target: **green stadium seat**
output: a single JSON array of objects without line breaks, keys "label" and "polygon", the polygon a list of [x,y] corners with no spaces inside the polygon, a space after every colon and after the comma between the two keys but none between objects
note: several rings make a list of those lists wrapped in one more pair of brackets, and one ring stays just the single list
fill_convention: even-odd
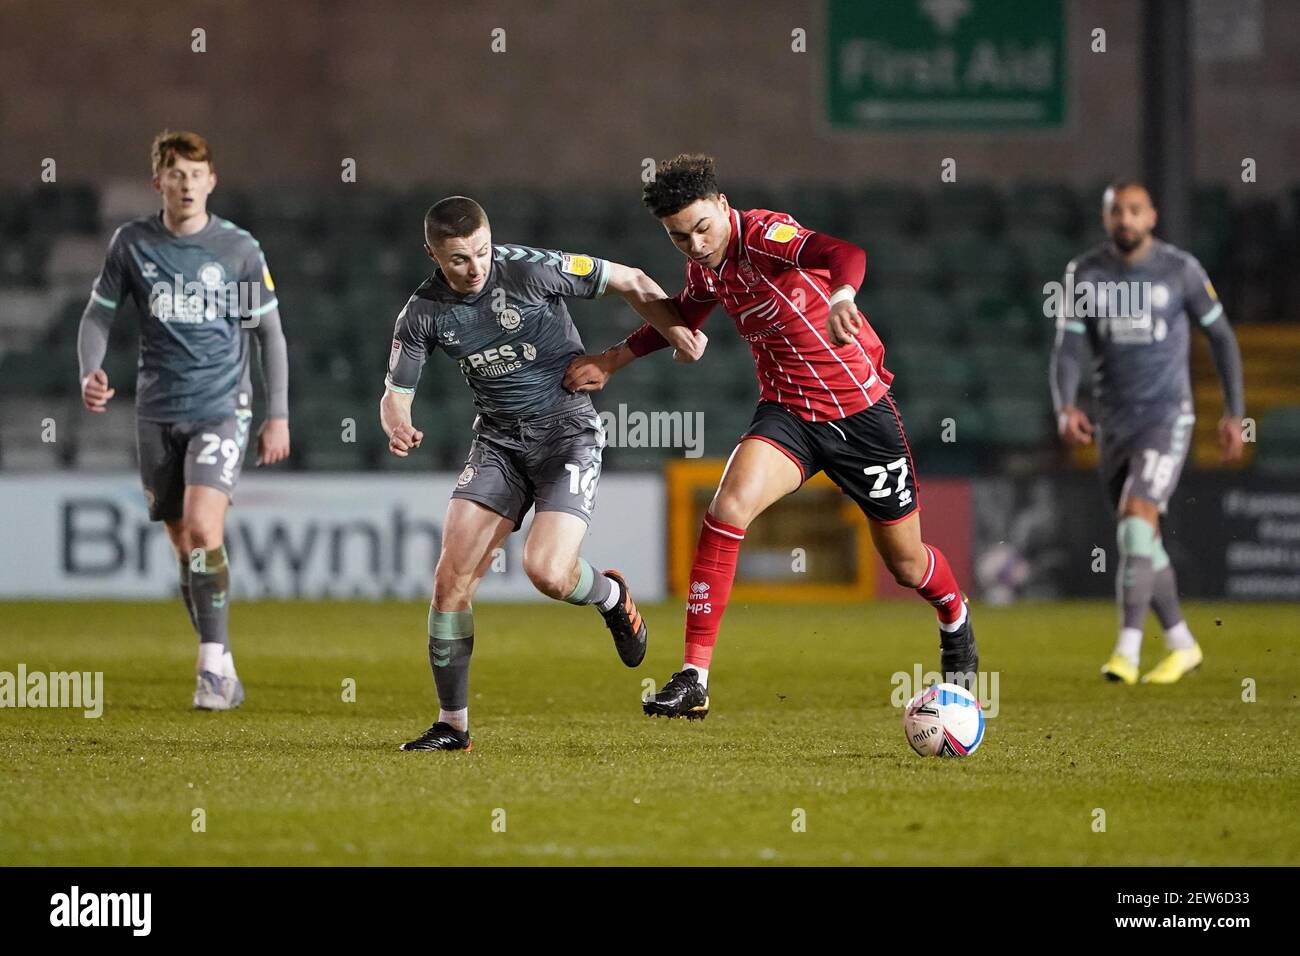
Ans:
[{"label": "green stadium seat", "polygon": [[954,314],[962,323],[966,339],[973,345],[988,345],[1018,342],[1030,347],[1037,343],[1039,334],[1034,317],[1021,303],[1003,294],[990,294],[978,288],[959,288],[953,295]]},{"label": "green stadium seat", "polygon": [[26,284],[25,269],[26,258],[24,243],[16,240],[0,240],[0,286],[18,286]]},{"label": "green stadium seat", "polygon": [[[533,241],[527,238],[534,230],[544,215],[549,215],[551,210],[542,193],[533,186],[499,185],[480,190],[476,195],[487,213],[495,234],[499,233],[500,241],[527,243]],[[437,197],[426,202],[418,211],[422,217],[426,207]]]},{"label": "green stadium seat", "polygon": [[0,235],[16,239],[24,236],[29,232],[30,190],[15,188],[0,188]]},{"label": "green stadium seat", "polygon": [[[392,234],[398,224],[393,221],[392,213],[395,206],[395,195],[389,191],[361,186],[355,183],[340,183],[329,188],[328,198],[322,198],[322,216],[326,234],[365,238],[383,239]],[[409,221],[414,234],[418,237],[424,209],[412,209]]]},{"label": "green stadium seat", "polygon": [[906,342],[886,348],[885,365],[896,376],[893,389],[910,399],[920,397],[941,397],[945,399],[962,399],[968,397],[980,381],[979,376],[959,350],[934,348],[933,344],[919,342]]},{"label": "green stadium seat", "polygon": [[244,190],[226,186],[223,180],[219,189],[213,192],[209,200],[208,207],[210,211],[242,228],[250,231],[260,241],[262,237],[258,228],[260,221],[258,217],[254,199]]},{"label": "green stadium seat", "polygon": [[781,211],[789,213],[802,225],[813,230],[843,237],[850,225],[858,227],[859,223],[852,223],[848,214],[847,194],[841,188],[823,183],[807,183],[797,185],[783,191]]},{"label": "green stadium seat", "polygon": [[598,255],[613,255],[603,250],[610,236],[621,231],[615,227],[623,221],[621,211],[623,205],[636,205],[635,192],[616,196],[599,189],[578,189],[543,198],[539,216],[534,222],[531,236],[520,236],[509,240],[523,244]]},{"label": "green stadium seat", "polygon": [[28,397],[56,395],[60,392],[75,387],[77,380],[77,364],[74,352],[70,359],[38,349],[29,353],[8,355],[0,364],[0,388],[3,394]]},{"label": "green stadium seat", "polygon": [[[709,457],[727,458],[748,428],[752,420],[756,403],[740,404],[735,402],[698,408],[703,414],[704,442],[704,456]],[[697,409],[685,409],[693,412]]]},{"label": "green stadium seat", "polygon": [[951,433],[949,427],[955,430],[954,437],[957,443],[975,443],[983,439],[984,417],[975,403],[959,395],[942,395],[919,393],[894,399],[911,446],[929,449],[945,446],[944,437]]},{"label": "green stadium seat", "polygon": [[[861,243],[870,256],[861,305],[886,344],[886,365],[898,375],[893,387],[914,444],[926,450],[922,471],[1003,467],[1002,457],[1052,442],[1046,367],[1055,324],[1043,312],[1043,284],[1061,280],[1066,262],[1103,239],[1098,219],[1100,188],[1083,194],[1062,183],[1017,183],[1005,196],[992,186],[945,185],[925,193],[907,187],[801,182],[778,188],[733,183],[736,205],[786,210],[808,226]],[[430,358],[416,398],[415,420],[426,429],[426,448],[406,464],[385,455],[377,417],[393,322],[408,296],[433,270],[420,244],[420,221],[430,201],[476,186],[438,182],[402,191],[343,183],[313,193],[268,187],[242,191],[225,185],[213,196],[212,209],[258,236],[275,277],[290,348],[294,406],[295,468],[459,469],[469,446],[474,409],[463,375],[443,354]],[[643,268],[672,295],[681,289],[684,260],[636,200],[634,186],[573,196],[507,184],[471,191],[488,209],[497,239],[602,255]],[[709,454],[726,455],[748,423],[758,393],[749,347],[719,308],[705,327],[712,343],[702,364],[678,365],[665,353],[631,364],[595,399],[598,410],[704,411]],[[1267,207],[1230,204],[1229,190],[1215,185],[1194,190],[1192,248],[1245,317],[1283,300],[1287,264],[1300,234],[1300,189]],[[100,227],[100,196],[92,186],[0,190],[0,286],[40,288],[53,281],[48,271],[70,261],[68,237]],[[26,292],[34,322],[14,327],[13,341],[0,342],[0,392],[9,404],[21,398],[44,404],[75,394],[77,328],[85,300],[81,290],[49,317],[41,295]],[[1254,468],[1267,474],[1300,474],[1300,407],[1263,415]],[[618,301],[577,302],[570,307],[589,350],[602,349],[639,325],[636,316]],[[135,387],[137,350],[135,306],[124,309],[105,363],[122,409],[129,410]],[[607,462],[614,467],[658,467],[681,449],[610,449]],[[338,418],[349,409],[364,440],[340,443]],[[957,420],[958,443],[940,440],[942,419]],[[44,461],[49,449],[35,448],[20,452],[21,461]],[[62,467],[74,454],[55,451],[51,467]],[[113,445],[95,452],[111,460]],[[61,253],[50,266],[51,242]],[[257,378],[257,408],[265,401]]]},{"label": "green stadium seat", "polygon": [[317,241],[324,234],[325,205],[314,191],[276,187],[264,187],[246,192],[246,200],[259,221],[258,239],[270,228],[295,230],[299,236],[308,241]]},{"label": "green stadium seat", "polygon": [[1209,272],[1218,273],[1224,262],[1232,225],[1227,187],[1200,185],[1194,188],[1191,204],[1192,225],[1193,233],[1189,249]]},{"label": "green stadium seat", "polygon": [[95,187],[86,184],[60,183],[41,184],[33,191],[30,204],[30,226],[33,231],[54,235],[69,232],[92,235],[99,231],[99,197]]},{"label": "green stadium seat", "polygon": [[875,235],[868,235],[865,244],[868,255],[865,288],[932,288],[937,285],[940,275],[940,261],[934,248],[930,243],[904,237],[896,233]]},{"label": "green stadium seat", "polygon": [[1015,229],[1008,238],[1025,271],[1027,280],[1038,285],[1053,281],[1062,282],[1067,264],[1085,250],[1078,242],[1070,239],[1057,232],[1041,228]]},{"label": "green stadium seat", "polygon": [[986,383],[991,391],[995,389],[1000,394],[1029,399],[1041,403],[1049,400],[1050,392],[1048,380],[1049,359],[1046,351],[1021,349],[1007,355],[997,380]]},{"label": "green stadium seat", "polygon": [[950,303],[943,297],[934,292],[921,289],[898,289],[890,287],[876,289],[868,287],[859,298],[863,311],[888,348],[907,340],[933,341],[938,337],[954,335],[958,328]]},{"label": "green stadium seat", "polygon": [[42,288],[48,285],[47,267],[52,245],[52,234],[35,232],[24,236],[21,241],[7,242],[0,246],[0,284],[19,287]]},{"label": "green stadium seat", "polygon": [[[368,467],[377,448],[384,440],[378,420],[378,402],[318,395],[309,402],[295,401],[291,408],[291,423],[296,455],[307,468],[315,470],[348,470]],[[347,420],[351,420],[351,429],[346,424]]]},{"label": "green stadium seat", "polygon": [[1023,231],[1039,230],[1063,237],[1076,236],[1081,223],[1081,212],[1078,197],[1070,187],[1059,183],[1027,182],[1017,184],[1012,188],[1006,203],[1006,212],[1009,232],[1018,234]]},{"label": "green stadium seat", "polygon": [[1283,406],[1270,410],[1261,417],[1258,424],[1257,443],[1255,447],[1254,468],[1262,474],[1291,476],[1300,475],[1300,406]]},{"label": "green stadium seat", "polygon": [[986,234],[998,231],[1003,226],[1003,198],[995,187],[978,185],[969,186],[954,183],[942,185],[927,194],[929,233],[933,236],[940,237],[956,231],[973,231]]},{"label": "green stadium seat", "polygon": [[925,226],[925,202],[921,191],[906,187],[880,186],[868,186],[849,191],[845,199],[845,238],[853,238],[857,241],[873,241],[872,237],[882,234],[914,235]]},{"label": "green stadium seat", "polygon": [[968,229],[953,229],[937,233],[932,240],[943,271],[954,278],[956,283],[964,282],[969,277],[1006,282],[1018,272],[1019,260],[1012,246],[1005,242]]},{"label": "green stadium seat", "polygon": [[[81,411],[79,402],[65,395],[60,398],[37,398],[16,396],[5,400],[4,415],[0,417],[0,469],[7,471],[46,471],[69,466],[75,451],[75,423],[81,415],[90,415]],[[52,417],[57,425],[56,441],[48,442],[43,440],[43,421]]]},{"label": "green stadium seat", "polygon": [[996,382],[1002,377],[1003,371],[1023,353],[1023,347],[1011,341],[973,346],[965,350],[966,358],[982,381]]},{"label": "green stadium seat", "polygon": [[767,209],[796,214],[796,210],[786,208],[788,195],[784,190],[770,188],[762,184],[748,182],[730,183],[726,192],[732,205],[740,209]]},{"label": "green stadium seat", "polygon": [[985,405],[988,423],[986,438],[989,442],[1006,447],[1025,448],[1043,444],[1052,436],[1052,424],[1050,412],[1050,402],[1017,397],[997,397],[989,400]]},{"label": "green stadium seat", "polygon": [[1011,299],[999,290],[991,291],[978,285],[958,285],[949,296],[952,311],[955,318],[968,325],[972,323],[994,323],[999,321],[1003,312],[1010,307]]}]

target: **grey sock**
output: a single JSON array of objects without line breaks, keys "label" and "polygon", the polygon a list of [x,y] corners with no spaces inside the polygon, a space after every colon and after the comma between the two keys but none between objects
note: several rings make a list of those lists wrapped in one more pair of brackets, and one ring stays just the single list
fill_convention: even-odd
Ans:
[{"label": "grey sock", "polygon": [[617,587],[612,579],[592,568],[585,558],[580,557],[578,561],[580,573],[578,582],[565,600],[576,605],[601,605],[607,601],[613,589]]},{"label": "grey sock", "polygon": [[1123,627],[1141,629],[1152,600],[1154,581],[1153,557],[1155,534],[1150,524],[1138,517],[1130,516],[1121,520],[1117,532],[1120,558],[1117,576],[1117,588]]},{"label": "grey sock", "polygon": [[1162,627],[1166,631],[1184,620],[1178,596],[1176,575],[1161,542],[1157,540],[1156,551],[1153,561],[1154,579],[1151,603]]},{"label": "grey sock", "polygon": [[428,621],[429,641],[429,657],[440,706],[444,710],[459,710],[468,706],[468,687],[469,669],[473,646],[473,623],[472,610],[458,611],[440,611],[431,607]]},{"label": "grey sock", "polygon": [[179,560],[179,567],[180,589],[182,599],[194,629],[198,633],[198,624],[193,605],[192,592],[190,581],[190,566],[188,560]]},{"label": "grey sock", "polygon": [[217,643],[229,651],[228,622],[228,610],[229,572],[225,547],[223,546],[205,551],[196,551],[192,557],[190,568],[190,581],[191,603],[194,612],[196,625],[202,643]]}]

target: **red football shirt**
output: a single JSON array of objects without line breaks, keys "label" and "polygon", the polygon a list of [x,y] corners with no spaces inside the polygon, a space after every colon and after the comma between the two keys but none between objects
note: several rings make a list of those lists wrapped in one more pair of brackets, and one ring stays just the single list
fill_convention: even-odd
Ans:
[{"label": "red football shirt", "polygon": [[[869,407],[884,396],[893,376],[883,365],[884,346],[860,311],[861,327],[856,340],[836,348],[825,331],[831,290],[829,269],[802,267],[799,255],[812,233],[787,214],[759,209],[742,211],[732,208],[732,235],[723,261],[716,271],[691,260],[686,265],[686,287],[675,299],[684,320],[697,329],[715,305],[720,303],[749,345],[754,356],[762,399],[778,402],[808,421],[838,420]],[[642,355],[666,344],[658,333],[646,325],[627,340],[634,354]]]}]

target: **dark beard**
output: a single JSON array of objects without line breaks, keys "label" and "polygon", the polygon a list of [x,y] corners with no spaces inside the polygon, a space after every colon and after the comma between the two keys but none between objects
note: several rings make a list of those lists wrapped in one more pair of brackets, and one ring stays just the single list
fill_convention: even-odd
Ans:
[{"label": "dark beard", "polygon": [[1112,235],[1112,242],[1120,252],[1126,254],[1134,250],[1142,242],[1142,237],[1138,236],[1122,239],[1117,235]]}]

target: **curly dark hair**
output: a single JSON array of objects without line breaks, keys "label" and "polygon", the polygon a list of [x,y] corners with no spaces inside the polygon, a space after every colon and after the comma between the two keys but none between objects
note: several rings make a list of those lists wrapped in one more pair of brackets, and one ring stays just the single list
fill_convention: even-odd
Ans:
[{"label": "curly dark hair", "polygon": [[655,178],[643,187],[643,202],[657,218],[672,215],[699,199],[719,196],[719,191],[715,176],[715,163],[712,157],[702,154],[680,154],[673,158],[658,164]]}]

